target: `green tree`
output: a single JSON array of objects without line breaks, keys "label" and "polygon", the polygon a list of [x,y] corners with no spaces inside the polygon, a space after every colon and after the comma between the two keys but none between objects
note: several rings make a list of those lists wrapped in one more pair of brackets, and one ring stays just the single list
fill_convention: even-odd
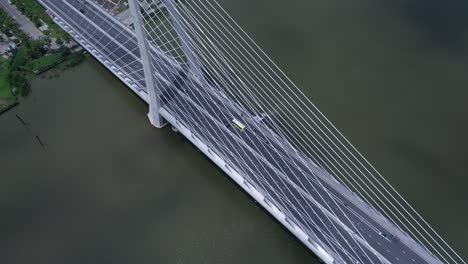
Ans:
[{"label": "green tree", "polygon": [[46,36],[42,36],[40,39],[40,41],[44,44],[42,45],[46,48],[44,49],[49,49],[51,45],[51,38],[49,36],[45,35]]},{"label": "green tree", "polygon": [[12,61],[10,66],[11,72],[18,70],[23,66],[30,60],[28,47],[26,46],[21,46],[18,50]]},{"label": "green tree", "polygon": [[4,24],[6,29],[10,29],[18,27],[17,26],[16,22],[10,17],[7,17],[9,18],[5,20]]},{"label": "green tree", "polygon": [[71,36],[67,33],[65,33],[63,37],[63,38],[65,42],[65,43],[69,43],[71,40]]},{"label": "green tree", "polygon": [[62,58],[66,58],[71,52],[70,49],[62,45],[62,47],[61,45],[58,51],[59,53]]},{"label": "green tree", "polygon": [[61,37],[59,35],[56,39],[56,44],[59,45],[63,45],[63,41]]},{"label": "green tree", "polygon": [[42,23],[40,19],[37,15],[31,15],[31,21],[37,26],[35,27],[39,27],[43,24]]},{"label": "green tree", "polygon": [[28,94],[30,90],[30,84],[25,73],[23,71],[15,70],[10,73],[10,79],[12,87],[16,87],[21,95],[24,96],[28,95]]},{"label": "green tree", "polygon": [[47,49],[45,47],[45,42],[41,39],[37,40],[34,40],[30,41],[26,44],[28,48],[29,52],[29,54],[28,54],[30,59],[36,59],[42,56],[46,53]]}]

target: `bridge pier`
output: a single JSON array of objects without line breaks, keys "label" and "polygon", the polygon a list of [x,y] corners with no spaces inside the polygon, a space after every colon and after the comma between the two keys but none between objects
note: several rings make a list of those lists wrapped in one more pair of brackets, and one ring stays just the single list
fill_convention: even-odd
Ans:
[{"label": "bridge pier", "polygon": [[144,23],[141,16],[140,9],[140,5],[138,0],[128,0],[129,7],[134,20],[133,21],[137,39],[141,57],[148,97],[149,110],[148,117],[151,123],[154,127],[161,128],[165,126],[167,122],[159,113],[161,106],[159,90],[155,85],[162,82],[156,78],[153,73],[155,72],[150,61],[150,53],[149,55],[150,47],[148,41],[147,34],[144,27]]},{"label": "bridge pier", "polygon": [[157,128],[162,128],[168,124],[168,122],[158,113],[160,112],[156,112],[156,114],[154,114],[154,110],[152,111],[150,105],[150,110],[148,114],[147,115],[151,125]]}]

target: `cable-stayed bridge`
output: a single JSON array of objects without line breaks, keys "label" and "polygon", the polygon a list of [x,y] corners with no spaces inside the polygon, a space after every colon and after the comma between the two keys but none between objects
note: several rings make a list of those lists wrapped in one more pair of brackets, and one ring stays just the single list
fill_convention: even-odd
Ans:
[{"label": "cable-stayed bridge", "polygon": [[379,173],[329,121],[242,29],[215,0],[38,0],[59,25],[149,105],[148,117],[154,126],[162,127],[168,123],[188,139],[319,257],[326,263],[466,263],[393,187]]}]

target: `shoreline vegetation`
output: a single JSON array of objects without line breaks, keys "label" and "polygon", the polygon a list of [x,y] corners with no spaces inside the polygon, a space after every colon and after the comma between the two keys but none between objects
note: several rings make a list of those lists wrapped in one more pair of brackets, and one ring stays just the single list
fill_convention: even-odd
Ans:
[{"label": "shoreline vegetation", "polygon": [[71,41],[71,36],[57,25],[53,21],[42,6],[35,0],[11,0],[12,4],[16,6],[17,10],[30,19],[32,23],[34,23],[36,27],[40,27],[44,24],[46,24],[48,29],[42,32],[47,36],[50,38],[56,39],[57,44],[60,45]]},{"label": "shoreline vegetation", "polygon": [[65,43],[70,43],[71,39],[68,33],[59,28],[48,15],[42,6],[34,0],[11,0],[18,10],[26,16],[38,27],[45,24],[48,29],[43,31],[44,35],[36,40],[31,39],[25,32],[21,31],[15,20],[2,9],[0,9],[0,30],[2,35],[14,35],[13,39],[10,38],[17,46],[10,56],[4,56],[0,57],[0,115],[18,104],[21,97],[27,96],[30,92],[30,81],[50,69],[54,69],[55,75],[64,70],[78,65],[84,58],[84,53],[81,51],[72,52],[71,45],[64,46]]}]

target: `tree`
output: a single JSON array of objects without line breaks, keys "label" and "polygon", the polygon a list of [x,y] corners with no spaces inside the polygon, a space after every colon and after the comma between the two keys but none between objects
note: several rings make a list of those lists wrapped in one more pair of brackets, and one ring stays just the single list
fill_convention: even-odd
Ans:
[{"label": "tree", "polygon": [[66,47],[62,45],[58,50],[58,52],[60,55],[62,59],[65,59],[69,54],[70,56],[71,50]]},{"label": "tree", "polygon": [[10,17],[9,17],[5,20],[4,24],[6,29],[12,29],[17,27],[17,25],[15,21]]},{"label": "tree", "polygon": [[61,37],[59,36],[57,37],[55,43],[56,41],[56,44],[60,46],[61,45],[63,45],[63,41]]},{"label": "tree", "polygon": [[18,50],[10,64],[10,68],[12,72],[18,70],[28,62],[30,58],[29,55],[29,51],[27,46],[21,46]]},{"label": "tree", "polygon": [[25,73],[21,71],[17,70],[10,72],[10,79],[12,86],[17,88],[22,96],[27,96],[30,90],[30,84]]},{"label": "tree", "polygon": [[49,36],[45,35],[46,36],[42,36],[39,40],[42,44],[43,46],[46,50],[50,48],[51,42],[51,38]]},{"label": "tree", "polygon": [[31,21],[37,26],[35,27],[39,27],[43,24],[42,23],[40,19],[37,15],[33,14],[30,17]]},{"label": "tree", "polygon": [[33,40],[29,41],[26,45],[28,46],[29,50],[29,55],[30,59],[36,59],[44,55],[46,52],[45,44],[43,39],[38,39],[40,40]]}]

